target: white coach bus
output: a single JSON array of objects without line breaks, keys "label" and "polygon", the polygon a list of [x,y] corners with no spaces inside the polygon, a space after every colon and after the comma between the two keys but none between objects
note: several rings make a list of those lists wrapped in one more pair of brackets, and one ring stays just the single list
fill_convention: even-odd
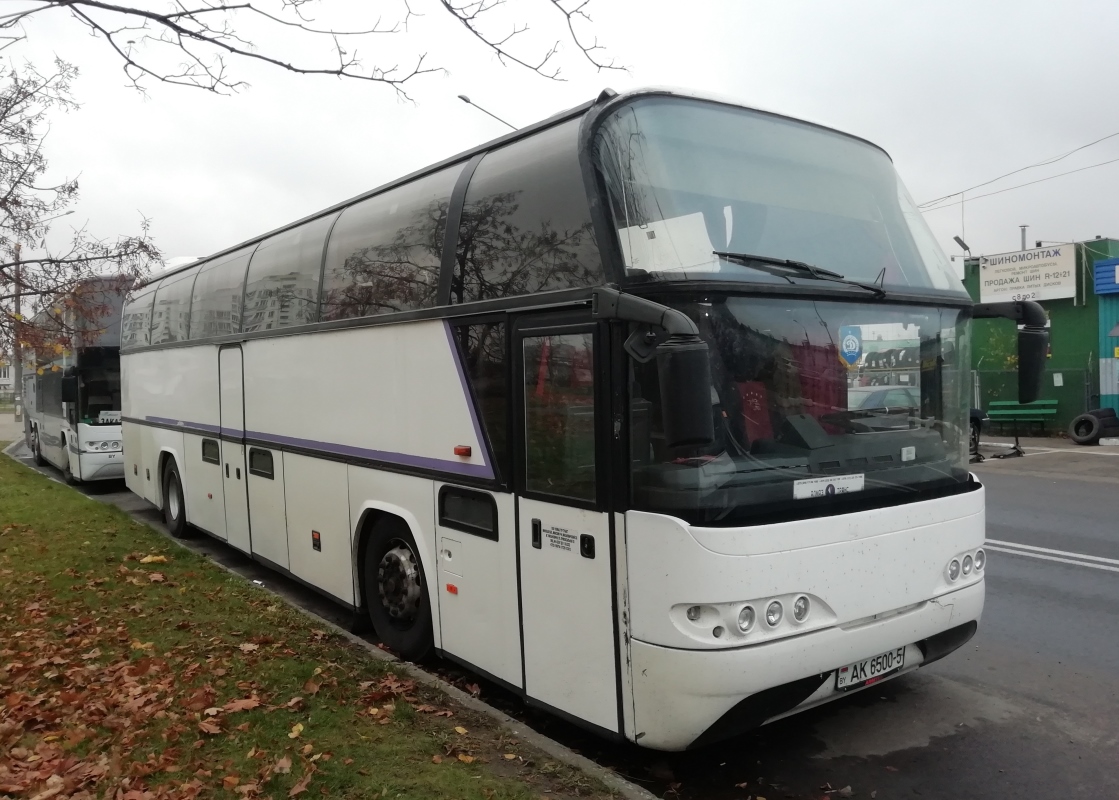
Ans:
[{"label": "white coach bus", "polygon": [[[125,276],[85,279],[72,288],[67,302],[59,301],[60,317],[41,310],[30,323],[46,332],[53,345],[36,354],[34,366],[23,375],[24,437],[37,465],[51,464],[62,472],[67,483],[108,480],[124,478],[121,423],[120,328],[122,306],[133,281]],[[57,336],[49,336],[52,327],[59,332]]]},{"label": "white coach bus", "polygon": [[[512,689],[528,701],[606,735],[669,751],[700,746],[919,667],[963,645],[976,631],[984,600],[984,491],[968,470],[969,320],[978,313],[1018,318],[1023,400],[1036,391],[1047,335],[1035,304],[974,307],[881,149],[859,138],[771,113],[662,91],[607,92],[595,100],[161,277],[138,290],[126,307],[122,345],[126,478],[130,489],[161,507],[175,535],[199,528],[367,617],[387,646],[414,660],[434,651]],[[908,405],[850,408],[863,340],[912,339],[918,349]]]}]

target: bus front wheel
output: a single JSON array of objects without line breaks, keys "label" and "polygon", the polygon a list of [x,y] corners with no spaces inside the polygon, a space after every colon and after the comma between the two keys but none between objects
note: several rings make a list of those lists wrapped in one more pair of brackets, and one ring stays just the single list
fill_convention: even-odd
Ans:
[{"label": "bus front wheel", "polygon": [[175,460],[169,460],[164,470],[163,487],[163,513],[164,521],[172,536],[177,539],[187,538],[187,525],[185,515],[185,503],[181,480]]},{"label": "bus front wheel", "polygon": [[65,436],[62,437],[63,461],[63,465],[62,472],[65,483],[70,486],[77,486],[80,482],[73,473],[70,464],[70,454],[68,441]]},{"label": "bus front wheel", "polygon": [[364,573],[365,601],[369,616],[378,636],[386,646],[408,660],[419,661],[429,654],[433,646],[432,615],[423,567],[418,556],[415,541],[406,523],[398,517],[385,517],[374,524],[366,549],[363,567]]}]

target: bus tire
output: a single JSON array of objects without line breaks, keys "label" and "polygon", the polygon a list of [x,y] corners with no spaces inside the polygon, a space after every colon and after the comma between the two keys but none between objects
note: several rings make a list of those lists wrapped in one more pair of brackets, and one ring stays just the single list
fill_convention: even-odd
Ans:
[{"label": "bus tire", "polygon": [[187,524],[185,512],[185,498],[179,473],[176,463],[173,458],[168,460],[164,470],[163,483],[163,506],[162,510],[164,522],[173,538],[180,539],[187,538]]},{"label": "bus tire", "polygon": [[363,563],[365,603],[370,619],[378,636],[385,646],[411,661],[420,661],[431,652],[433,645],[432,614],[427,582],[414,539],[406,522],[396,516],[386,516],[377,521],[370,532]]},{"label": "bus tire", "polygon": [[32,427],[31,436],[31,446],[33,461],[36,466],[46,466],[46,461],[42,455],[39,437],[39,432],[37,427]]},{"label": "bus tire", "polygon": [[1102,427],[1100,419],[1092,414],[1083,414],[1073,419],[1068,430],[1069,438],[1076,443],[1082,445],[1096,445],[1101,437]]},{"label": "bus tire", "polygon": [[1086,413],[1090,414],[1101,420],[1115,419],[1119,416],[1115,410],[1111,408],[1099,408],[1090,410]]},{"label": "bus tire", "polygon": [[64,435],[62,438],[63,460],[63,465],[62,472],[65,483],[70,486],[77,486],[80,482],[74,475],[70,466],[69,449],[69,445]]}]

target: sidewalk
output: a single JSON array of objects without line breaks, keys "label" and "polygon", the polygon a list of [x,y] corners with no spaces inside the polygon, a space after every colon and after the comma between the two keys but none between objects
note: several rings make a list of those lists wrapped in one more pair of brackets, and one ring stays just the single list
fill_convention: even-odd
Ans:
[{"label": "sidewalk", "polygon": [[16,421],[13,414],[9,413],[0,413],[0,442],[4,442],[20,440],[24,437],[23,420]]}]

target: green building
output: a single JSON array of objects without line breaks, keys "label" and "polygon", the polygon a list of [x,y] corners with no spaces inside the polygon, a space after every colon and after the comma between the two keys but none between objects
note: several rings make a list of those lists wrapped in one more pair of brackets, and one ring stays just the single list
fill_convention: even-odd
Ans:
[{"label": "green building", "polygon": [[[1119,296],[1096,293],[1096,264],[1119,258],[1119,240],[1099,239],[995,257],[969,258],[965,263],[964,286],[976,302],[994,302],[1015,297],[1017,286],[991,289],[990,274],[999,273],[1012,276],[1003,282],[1025,281],[1020,290],[1024,297],[1040,286],[1041,272],[1030,267],[1025,259],[1061,248],[1073,248],[1075,260],[1074,274],[1066,278],[1062,286],[1040,291],[1040,296],[1061,292],[1069,296],[1038,300],[1050,318],[1050,349],[1040,399],[1057,400],[1057,421],[1047,424],[1047,433],[1065,431],[1073,418],[1087,410],[1103,406],[1119,407],[1119,390],[1113,387],[1119,338],[1108,336],[1119,322]],[[984,319],[973,322],[972,363],[976,405],[985,409],[993,400],[1017,401],[1016,326],[1008,320]],[[1019,260],[1024,264],[996,264]],[[1101,375],[1107,385],[1101,390]]]}]

